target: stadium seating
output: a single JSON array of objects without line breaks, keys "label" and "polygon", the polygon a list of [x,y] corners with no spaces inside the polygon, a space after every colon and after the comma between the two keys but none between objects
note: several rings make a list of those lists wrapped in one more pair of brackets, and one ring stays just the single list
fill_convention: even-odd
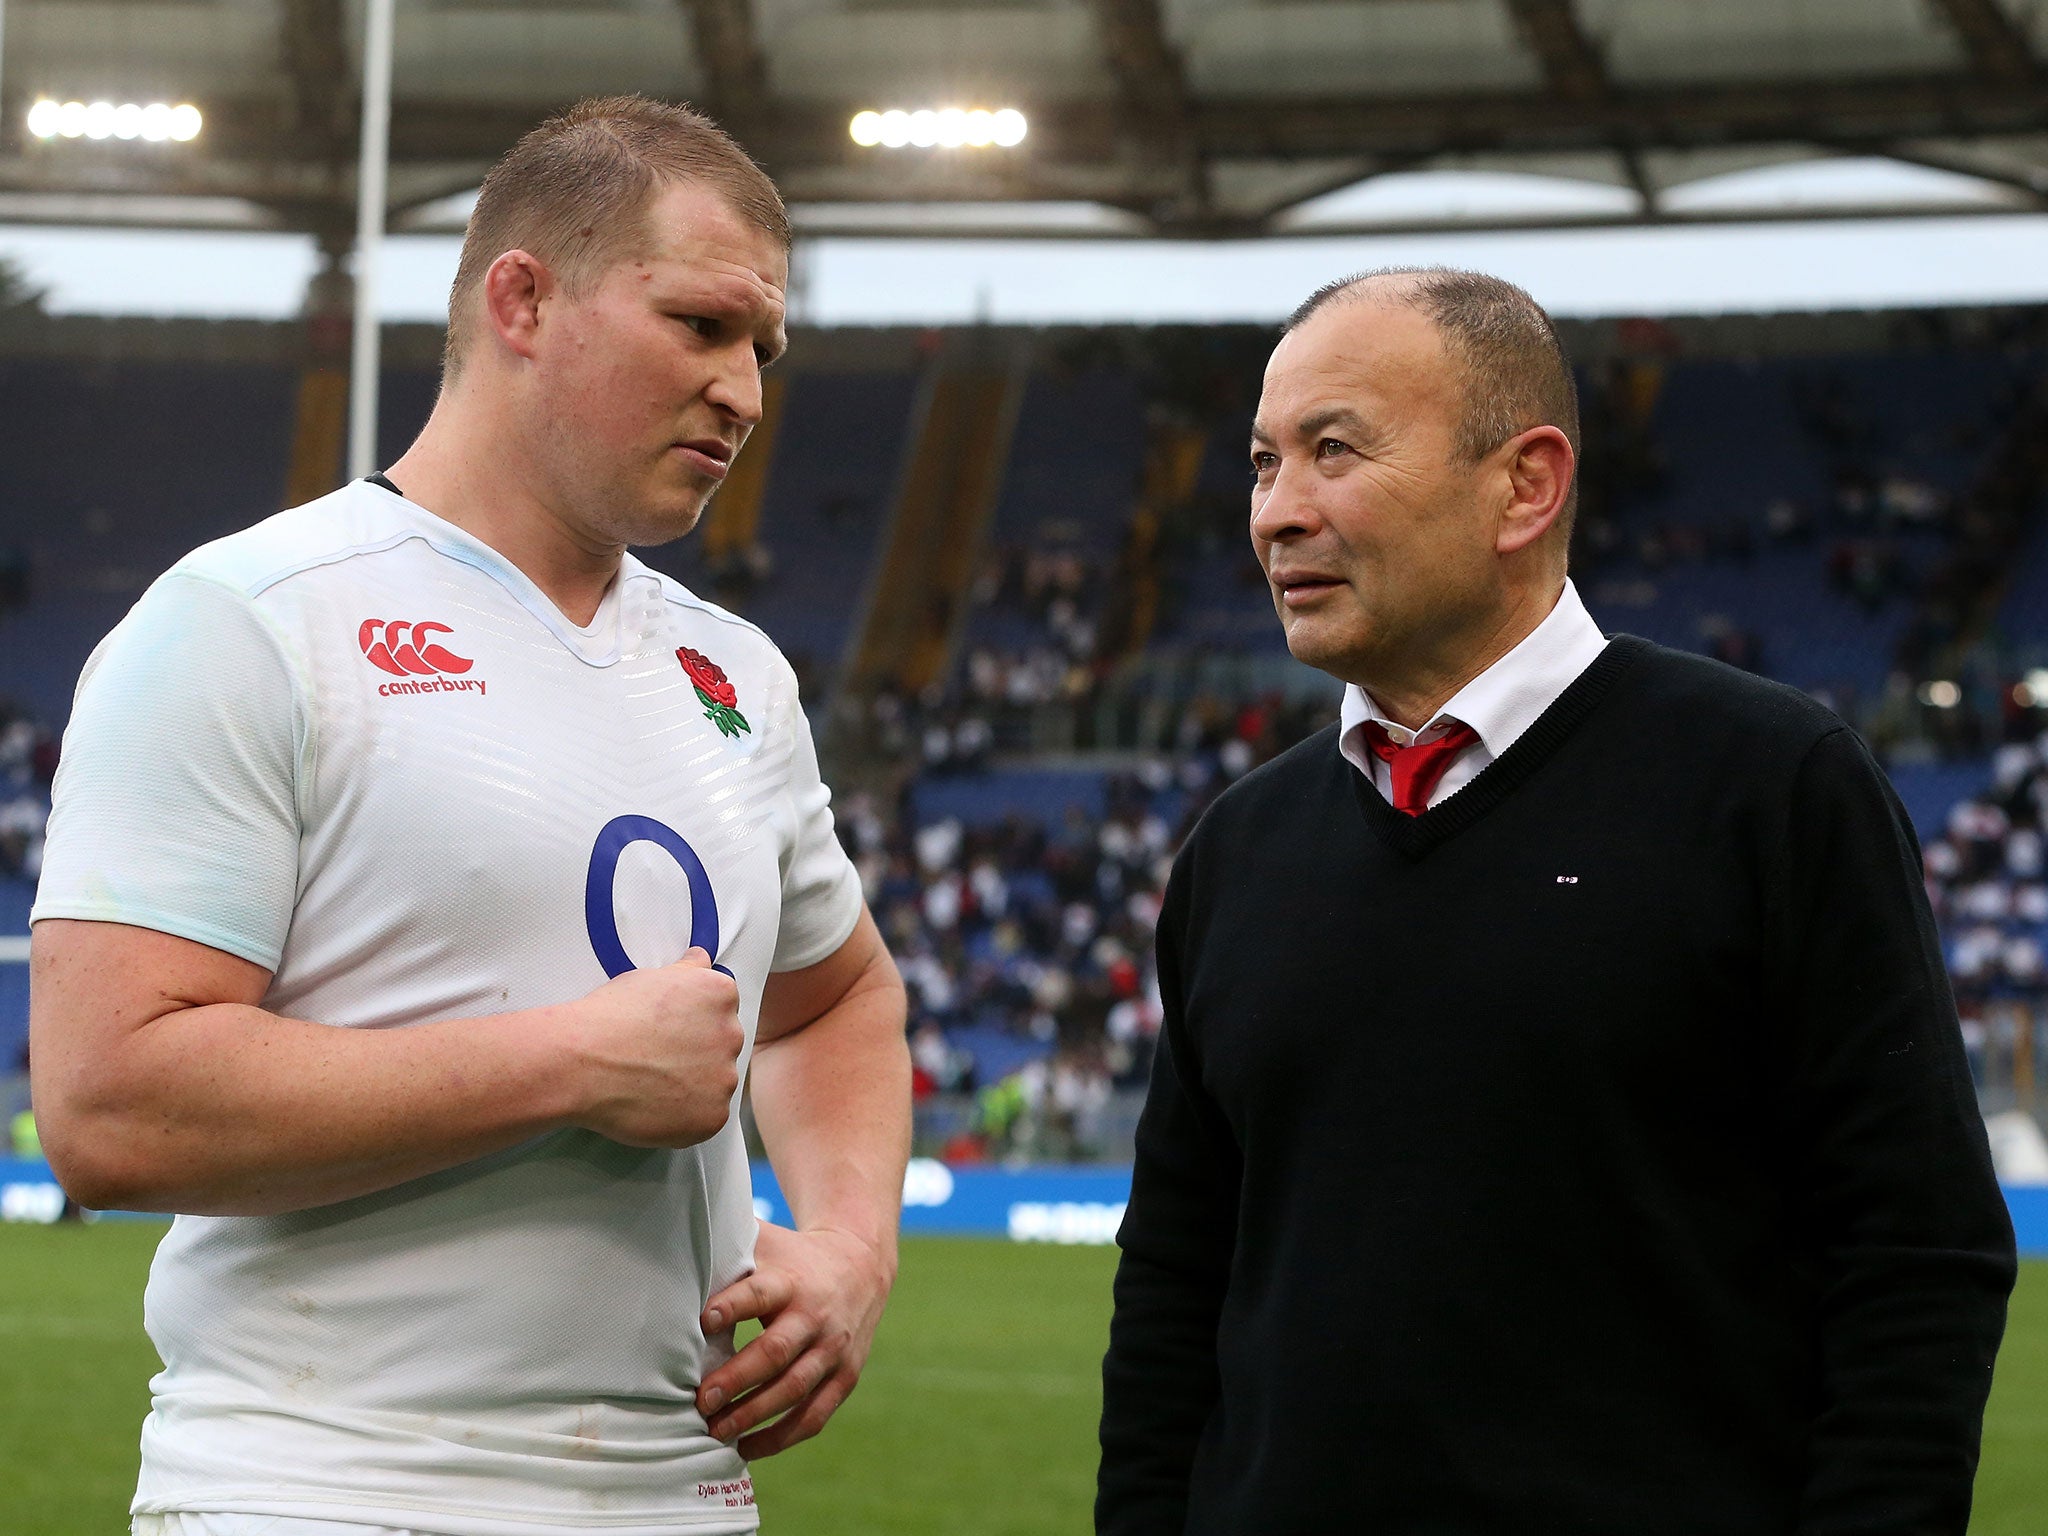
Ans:
[{"label": "stadium seating", "polygon": [[[1108,572],[1124,539],[1137,494],[1144,442],[1143,406],[1137,380],[1127,373],[1095,369],[1072,374],[1036,374],[1029,383],[1012,444],[1010,459],[988,536],[990,552],[1071,551],[1098,574]],[[1011,605],[982,605],[970,615],[962,649],[980,646],[1015,653],[1046,642],[1043,625]],[[1098,582],[1090,596],[1099,601],[1102,591]]]},{"label": "stadium seating", "polygon": [[[1910,612],[1904,597],[1866,605],[1830,576],[1830,557],[1842,539],[1881,532],[1877,510],[1862,524],[1835,513],[1835,468],[1848,463],[1877,481],[1891,475],[1946,495],[1965,489],[1980,463],[2006,363],[1988,350],[1766,361],[1702,359],[1666,367],[1650,429],[1665,468],[1659,484],[1614,509],[1621,548],[1604,560],[1582,562],[1579,580],[1602,625],[1688,649],[1707,649],[1718,627],[1738,626],[1760,637],[1763,670],[1797,686],[1871,698],[1880,691]],[[1283,645],[1264,586],[1253,577],[1242,525],[1247,489],[1242,420],[1217,421],[1199,495],[1207,502],[1174,572],[1174,618],[1162,638],[1191,647],[1275,651]],[[1937,529],[1907,524],[1882,528],[1900,595],[1933,563],[1945,542]],[[2048,615],[2048,549],[2039,554],[2041,594],[2016,587],[2012,605]],[[1780,501],[1796,505],[1804,532],[1774,539],[1766,513]],[[1749,556],[1689,554],[1700,544],[1715,545],[1738,522],[1747,535]],[[1644,536],[1653,532],[1662,555],[1647,553]]]},{"label": "stadium seating", "polygon": [[89,651],[155,576],[187,549],[276,511],[292,427],[295,374],[285,367],[238,364],[131,361],[118,364],[0,358],[0,546],[17,545],[28,559],[29,605],[0,616],[0,653],[9,659],[3,688],[50,722],[65,719],[75,679]]},{"label": "stadium seating", "polygon": [[[1146,783],[1083,762],[929,755],[927,723],[953,729],[985,703],[964,691],[971,654],[1057,651],[1066,666],[1092,660],[1009,580],[984,580],[961,626],[951,698],[904,706],[902,823],[879,834],[876,907],[912,974],[919,1017],[937,1023],[982,1084],[1057,1052],[1077,1062],[1075,1031],[1049,1027],[1032,987],[1057,970],[1100,1036],[1105,1008],[1142,1002],[1149,985],[1139,910],[1157,895],[1158,864],[1143,838],[1178,833],[1217,785],[1329,716],[1335,687],[1289,658],[1245,538],[1247,402],[1240,396],[1193,429],[1202,460],[1187,506],[1166,509],[1161,600],[1137,677],[1161,699],[1150,746],[1162,754]],[[1944,557],[1951,534],[1934,505],[1967,492],[1984,463],[2015,364],[1986,350],[1748,361],[1707,357],[1661,364],[1646,430],[1658,471],[1607,506],[1612,536],[1580,564],[1581,589],[1605,626],[1700,650],[1731,629],[1755,638],[1759,670],[1848,704],[1878,699],[1913,613],[1915,584]],[[0,552],[27,556],[30,601],[0,615],[5,690],[57,725],[84,655],[154,575],[187,548],[275,510],[291,431],[292,370],[247,364],[0,360]],[[780,408],[747,569],[712,568],[696,539],[648,555],[694,589],[762,624],[796,661],[815,697],[840,677],[862,594],[877,569],[915,415],[918,375],[904,369],[791,374]],[[1055,555],[1083,574],[1073,607],[1085,633],[1105,611],[1138,505],[1160,386],[1135,367],[1096,358],[1082,366],[1043,365],[1029,377],[988,531],[991,567]],[[1955,806],[1983,793],[1991,771],[1982,756],[1930,761],[1924,746],[1891,766],[1923,842],[1944,844]],[[2048,530],[2037,529],[2011,573],[1998,616],[2010,659],[2048,662]],[[438,380],[431,368],[387,369],[380,458],[395,459],[430,410]],[[1882,591],[1853,593],[1836,558],[1845,541],[1880,540],[1891,565]],[[24,966],[0,963],[0,1069],[18,1049],[26,1010]],[[1843,496],[1843,466],[1860,473],[1871,496],[1891,476],[1931,503],[1900,516]],[[975,861],[998,868],[1010,925],[975,908]],[[0,878],[0,936],[26,931],[27,883]],[[959,842],[936,866],[920,864],[919,832],[952,824]],[[1140,1062],[1126,1017],[1115,1064]],[[1271,698],[1303,700],[1282,722]],[[998,752],[1031,737],[997,735]],[[1126,833],[1101,834],[1118,812]]]},{"label": "stadium seating", "polygon": [[2048,520],[2044,520],[2024,549],[2011,574],[1998,615],[1998,628],[2004,639],[2018,651],[2020,660],[2029,665],[2048,664]]},{"label": "stadium seating", "polygon": [[823,685],[835,676],[874,559],[904,450],[917,378],[906,372],[794,374],[784,408],[786,427],[775,435],[758,535],[769,552],[769,572],[744,593],[724,590],[706,566],[695,539],[641,554],[656,566],[675,575],[692,589],[763,626],[799,666],[799,672]]}]

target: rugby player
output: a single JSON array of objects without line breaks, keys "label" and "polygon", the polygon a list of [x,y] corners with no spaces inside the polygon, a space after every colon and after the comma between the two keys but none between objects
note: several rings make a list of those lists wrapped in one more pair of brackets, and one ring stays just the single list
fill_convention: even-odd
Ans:
[{"label": "rugby player", "polygon": [[[525,136],[484,182],[452,292],[445,386],[416,444],[382,474],[195,551],[155,583],[87,663],[68,734],[33,930],[34,1084],[50,1161],[84,1204],[177,1213],[145,1295],[146,1325],[164,1361],[144,1430],[134,1530],[190,1536],[440,1533],[450,1536],[717,1536],[757,1527],[747,1463],[815,1434],[855,1385],[892,1280],[910,1104],[902,986],[838,843],[791,668],[768,638],[628,554],[688,533],[762,414],[761,372],[783,351],[789,225],[774,186],[721,130],[689,110],[628,98],[585,103]],[[795,1216],[794,1230],[756,1221],[736,1103],[749,1074],[758,1126]],[[766,1331],[734,1355],[734,1323],[751,1317]]]}]

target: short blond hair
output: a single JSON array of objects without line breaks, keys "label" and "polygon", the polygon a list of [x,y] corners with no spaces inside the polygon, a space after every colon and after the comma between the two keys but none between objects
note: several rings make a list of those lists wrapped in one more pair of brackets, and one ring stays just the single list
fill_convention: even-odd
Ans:
[{"label": "short blond hair", "polygon": [[690,182],[717,190],[738,214],[789,250],[791,232],[787,212],[772,181],[729,134],[694,109],[635,96],[586,99],[525,134],[486,175],[471,215],[450,297],[444,372],[457,373],[466,341],[462,314],[493,262],[507,250],[523,249],[547,265],[570,294],[580,293],[612,266],[646,252],[652,239],[645,211],[662,186]]}]

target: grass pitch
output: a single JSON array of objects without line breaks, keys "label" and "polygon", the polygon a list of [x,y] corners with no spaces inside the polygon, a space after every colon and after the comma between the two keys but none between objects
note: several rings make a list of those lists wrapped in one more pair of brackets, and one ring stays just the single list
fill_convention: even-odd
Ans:
[{"label": "grass pitch", "polygon": [[[1100,1355],[1104,1346],[1114,1251],[931,1239],[905,1241],[900,1282],[862,1386],[823,1437],[755,1467],[766,1529],[774,1536],[1069,1536],[1089,1529]],[[0,1530],[11,1536],[112,1536],[123,1531],[154,1355],[140,1329],[140,1296],[147,1263],[163,1228],[147,1223],[109,1223],[87,1228],[0,1227]],[[1973,1536],[2038,1536],[2048,1521],[2048,1261],[2025,1265],[1986,1423]]]}]

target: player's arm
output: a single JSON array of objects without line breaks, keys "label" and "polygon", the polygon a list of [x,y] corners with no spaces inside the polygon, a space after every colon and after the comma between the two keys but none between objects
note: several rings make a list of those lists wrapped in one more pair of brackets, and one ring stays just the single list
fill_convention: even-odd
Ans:
[{"label": "player's arm", "polygon": [[1909,822],[1875,761],[1846,727],[1809,750],[1791,798],[1773,930],[1778,947],[1768,994],[1779,1001],[1768,1073],[1782,1085],[1779,1117],[1798,1187],[1796,1209],[1818,1283],[1820,1399],[1812,1425],[1807,1480],[1797,1526],[1800,1536],[1887,1532],[1961,1535],[1968,1521],[1981,1421],[2016,1265],[2011,1227],[1993,1172]]},{"label": "player's arm", "polygon": [[350,1199],[571,1124],[640,1145],[691,1145],[723,1124],[741,1038],[735,985],[705,961],[627,975],[560,1007],[387,1030],[356,1030],[279,1017],[260,1008],[293,922],[321,713],[299,660],[305,640],[275,625],[239,585],[181,567],[158,581],[95,653],[82,679],[65,740],[33,921],[31,1021],[34,1087],[45,1144],[72,1194],[85,1205],[213,1214],[265,1214]]},{"label": "player's arm", "polygon": [[271,974],[254,963],[181,937],[120,923],[45,919],[32,930],[32,1087],[44,1149],[66,1191],[88,1208],[260,1216],[323,1205],[388,1188],[566,1126],[581,1126],[634,1145],[688,1146],[715,1133],[726,1120],[741,1042],[735,985],[696,950],[680,965],[622,976],[583,999],[559,1006],[389,1030],[346,1029],[282,1017],[260,1008]]},{"label": "player's arm", "polygon": [[759,1131],[795,1220],[794,1231],[761,1223],[755,1273],[709,1299],[703,1320],[707,1333],[729,1327],[739,1318],[760,1318],[765,1331],[701,1384],[698,1404],[713,1433],[724,1440],[744,1434],[739,1450],[750,1459],[769,1455],[816,1434],[856,1385],[896,1271],[902,1184],[910,1141],[910,1065],[905,1038],[905,988],[865,907],[851,935],[831,956],[814,965],[771,975],[765,988],[751,1072],[751,1098]]}]

